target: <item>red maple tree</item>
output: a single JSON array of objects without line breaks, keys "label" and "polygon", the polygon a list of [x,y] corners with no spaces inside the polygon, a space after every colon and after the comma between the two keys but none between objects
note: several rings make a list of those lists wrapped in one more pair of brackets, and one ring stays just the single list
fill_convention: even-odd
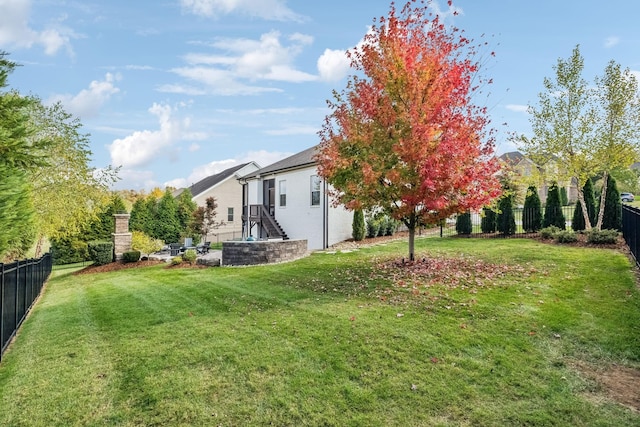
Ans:
[{"label": "red maple tree", "polygon": [[474,45],[458,28],[446,26],[439,17],[429,12],[431,0],[408,1],[399,14],[392,2],[388,16],[376,20],[361,45],[348,52],[352,66],[360,75],[353,75],[342,93],[334,92],[335,101],[327,101],[332,113],[326,117],[319,135],[321,139],[316,157],[319,173],[332,187],[333,199],[351,209],[382,210],[405,224],[409,231],[409,259],[414,260],[414,240],[416,227],[434,224],[451,215],[487,205],[500,194],[500,186],[496,176],[499,166],[494,156],[494,138],[485,107],[473,105],[472,98],[486,82],[479,74],[480,64],[472,60],[486,44]]}]

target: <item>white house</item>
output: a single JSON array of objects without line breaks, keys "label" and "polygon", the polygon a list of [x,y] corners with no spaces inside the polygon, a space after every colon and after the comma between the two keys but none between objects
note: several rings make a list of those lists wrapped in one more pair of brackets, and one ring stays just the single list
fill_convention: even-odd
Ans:
[{"label": "white house", "polygon": [[214,230],[207,240],[212,242],[241,238],[242,234],[242,221],[241,214],[243,205],[242,194],[242,185],[238,182],[238,178],[256,171],[261,167],[253,161],[229,168],[219,173],[207,177],[190,186],[189,189],[192,194],[192,200],[199,206],[206,206],[206,199],[210,197],[214,197],[218,206],[217,211],[216,220],[224,222],[222,226]]},{"label": "white house", "polygon": [[318,176],[316,163],[313,158],[316,147],[312,147],[301,152],[244,176],[239,180],[243,185],[243,237],[295,239],[307,239],[309,250],[324,249],[336,243],[349,239],[352,233],[352,223],[353,213],[340,206],[334,207],[327,193],[327,183]]}]

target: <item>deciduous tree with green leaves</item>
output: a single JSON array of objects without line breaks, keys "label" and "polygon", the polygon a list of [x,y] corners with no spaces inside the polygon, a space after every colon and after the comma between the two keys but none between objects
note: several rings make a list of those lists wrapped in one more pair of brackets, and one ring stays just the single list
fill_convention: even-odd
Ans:
[{"label": "deciduous tree with green leaves", "polygon": [[380,210],[405,224],[409,232],[409,259],[414,260],[415,229],[421,225],[434,224],[451,215],[487,205],[500,194],[500,186],[495,174],[499,167],[494,155],[493,131],[489,130],[486,108],[475,105],[472,100],[481,85],[489,82],[480,75],[480,64],[475,61],[482,47],[476,46],[458,29],[445,25],[438,16],[430,13],[431,0],[409,1],[399,12],[392,2],[388,16],[375,20],[363,43],[348,52],[352,67],[360,73],[351,77],[344,91],[334,93],[334,100],[327,102],[331,111],[319,133],[321,140],[316,157],[319,173],[332,187],[331,193],[335,201],[350,209]]},{"label": "deciduous tree with green leaves", "polygon": [[[578,203],[582,206],[586,231],[592,227],[601,228],[606,204],[606,182],[612,170],[622,167],[627,168],[637,159],[640,142],[640,102],[637,80],[628,69],[623,71],[619,65],[611,60],[602,77],[596,77],[594,86],[590,86],[582,76],[584,61],[577,45],[568,60],[559,59],[555,68],[555,80],[544,78],[545,91],[539,94],[539,107],[528,106],[534,137],[515,136],[521,149],[538,164],[545,165],[552,159],[560,165],[556,179],[563,181],[572,177],[578,184]],[[582,188],[587,179],[598,174],[603,176],[603,190],[601,194],[598,220],[596,224],[589,218]]]},{"label": "deciduous tree with green leaves", "polygon": [[[638,91],[638,83],[636,78],[629,69],[623,70],[619,64],[610,61],[601,77],[596,77],[597,97],[599,103],[597,136],[599,144],[595,156],[595,162],[601,166],[603,182],[596,228],[600,230],[603,226],[606,206],[610,199],[607,194],[609,177],[612,171],[618,168],[627,168],[638,159],[640,146],[640,97]],[[619,205],[620,201],[618,196],[613,203]]]},{"label": "deciduous tree with green leaves", "polygon": [[53,238],[78,234],[87,223],[95,218],[99,212],[99,208],[108,204],[111,193],[108,188],[117,178],[117,170],[107,167],[98,170],[90,165],[92,153],[89,149],[89,135],[82,133],[82,125],[79,119],[66,112],[60,103],[49,106],[45,106],[39,102],[31,105],[29,109],[30,123],[33,128],[32,139],[40,141],[46,141],[48,145],[45,151],[46,164],[30,171],[29,178],[33,186],[33,202],[36,209],[37,227],[39,232],[36,256],[38,256],[44,237]]}]

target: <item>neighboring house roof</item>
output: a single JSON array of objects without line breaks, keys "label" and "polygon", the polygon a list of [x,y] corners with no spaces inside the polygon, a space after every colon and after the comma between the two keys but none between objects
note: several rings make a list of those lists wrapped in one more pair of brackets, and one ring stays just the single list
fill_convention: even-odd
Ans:
[{"label": "neighboring house roof", "polygon": [[[212,175],[205,178],[188,187],[192,194],[192,197],[195,197],[231,177],[237,172],[252,162],[248,162],[227,169],[217,174]],[[180,189],[174,193],[174,197],[177,197],[185,189]]]},{"label": "neighboring house roof", "polygon": [[518,151],[512,151],[514,152],[510,152],[502,154],[499,158],[501,160],[505,162],[511,166],[514,166],[518,164],[525,158],[523,154]]},{"label": "neighboring house roof", "polygon": [[315,165],[316,161],[313,158],[316,152],[317,146],[313,146],[303,151],[281,160],[256,171],[242,177],[242,179],[246,179],[255,178],[259,176],[275,173],[287,170],[295,169],[308,166]]}]

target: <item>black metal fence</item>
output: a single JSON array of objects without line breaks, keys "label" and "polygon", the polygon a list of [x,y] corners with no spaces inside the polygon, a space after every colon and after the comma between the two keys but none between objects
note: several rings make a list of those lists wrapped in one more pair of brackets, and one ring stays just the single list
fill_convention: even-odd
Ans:
[{"label": "black metal fence", "polygon": [[[526,232],[522,226],[522,221],[524,208],[515,208],[513,209],[516,226],[515,234],[506,235],[497,232],[491,233],[483,233],[481,228],[482,214],[478,212],[472,212],[471,215],[472,230],[471,235],[474,237],[523,237],[532,234]],[[441,237],[450,237],[458,234],[456,230],[456,216],[447,219],[443,225],[435,232],[439,232]],[[570,230],[575,209],[575,205],[561,206],[561,210],[564,216],[566,229]],[[544,216],[544,208],[542,208],[542,213]],[[429,232],[434,232],[432,228]]]},{"label": "black metal fence", "polygon": [[39,294],[52,269],[52,260],[50,254],[45,254],[42,258],[18,261],[8,264],[0,264],[0,359],[28,313]]},{"label": "black metal fence", "polygon": [[640,209],[638,208],[623,204],[622,209],[622,230],[624,239],[632,254],[635,260],[636,265],[640,266],[639,256],[640,248]]}]

